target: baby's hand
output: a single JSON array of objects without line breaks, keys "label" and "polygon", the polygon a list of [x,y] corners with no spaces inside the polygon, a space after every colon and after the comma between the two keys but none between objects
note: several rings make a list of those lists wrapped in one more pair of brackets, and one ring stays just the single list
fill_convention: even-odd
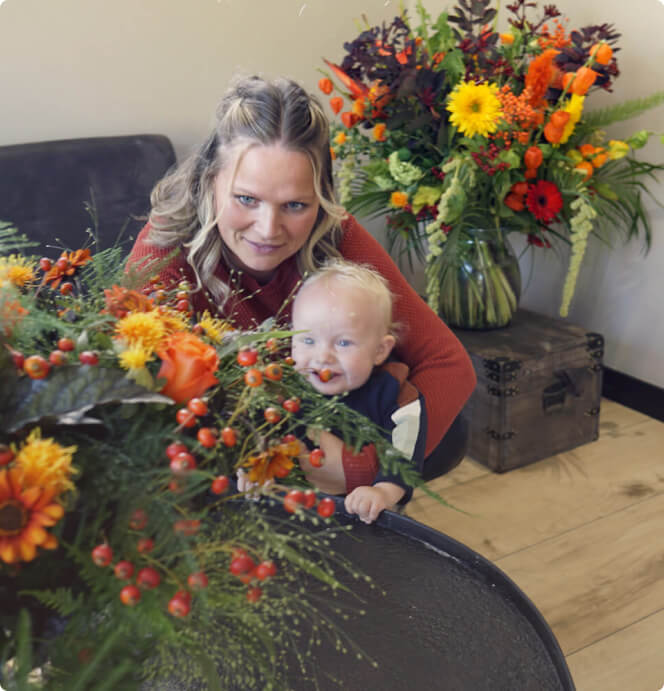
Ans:
[{"label": "baby's hand", "polygon": [[358,487],[348,494],[345,500],[345,507],[347,512],[351,514],[357,514],[360,520],[368,524],[374,522],[383,510],[389,508],[393,508],[394,504],[401,498],[395,495],[398,493],[391,490],[392,486],[400,491],[402,496],[404,491],[391,483],[389,488],[384,485],[366,486]]}]

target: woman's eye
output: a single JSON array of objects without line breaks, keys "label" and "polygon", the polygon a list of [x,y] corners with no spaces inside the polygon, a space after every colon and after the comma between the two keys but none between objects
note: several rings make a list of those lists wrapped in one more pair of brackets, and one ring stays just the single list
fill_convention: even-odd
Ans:
[{"label": "woman's eye", "polygon": [[285,204],[286,208],[290,211],[298,211],[303,210],[307,206],[306,204],[301,202],[292,201]]},{"label": "woman's eye", "polygon": [[247,206],[251,206],[255,204],[256,200],[253,196],[240,194],[234,197],[243,205]]}]

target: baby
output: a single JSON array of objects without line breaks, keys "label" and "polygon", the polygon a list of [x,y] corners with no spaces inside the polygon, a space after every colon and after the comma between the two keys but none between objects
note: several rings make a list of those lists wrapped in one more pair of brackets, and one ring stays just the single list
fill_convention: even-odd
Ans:
[{"label": "baby", "polygon": [[[391,430],[390,442],[419,467],[417,460],[424,450],[423,402],[415,389],[406,380],[408,368],[399,362],[385,364],[396,342],[392,320],[392,296],[386,281],[379,273],[369,267],[333,259],[306,279],[295,297],[292,319],[293,332],[292,353],[296,369],[323,395],[332,395],[350,392],[340,400],[369,418],[382,428]],[[317,440],[325,454],[325,464],[317,469],[303,459],[301,465],[308,480],[321,490],[333,494],[346,494],[345,509],[367,523],[373,522],[382,511],[408,499],[413,491],[398,477],[381,474],[374,446],[365,446],[357,455],[345,447],[339,438],[328,432],[322,432]]]}]

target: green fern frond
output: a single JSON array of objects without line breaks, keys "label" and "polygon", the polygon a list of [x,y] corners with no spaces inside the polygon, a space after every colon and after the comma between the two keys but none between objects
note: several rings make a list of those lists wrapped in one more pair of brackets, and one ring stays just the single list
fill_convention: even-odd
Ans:
[{"label": "green fern frond", "polygon": [[36,590],[22,591],[22,594],[31,596],[47,607],[64,616],[69,616],[82,606],[83,602],[83,597],[80,593],[75,596],[69,588],[62,587],[55,590],[46,590],[42,591]]},{"label": "green fern frond", "polygon": [[25,250],[38,245],[38,243],[30,240],[23,234],[19,234],[18,230],[12,224],[0,220],[0,255],[4,255],[9,254],[18,250]]},{"label": "green fern frond", "polygon": [[657,91],[649,96],[630,100],[600,109],[594,110],[584,114],[583,121],[583,126],[592,130],[602,129],[612,124],[630,119],[640,115],[643,113],[664,103],[664,91]]}]

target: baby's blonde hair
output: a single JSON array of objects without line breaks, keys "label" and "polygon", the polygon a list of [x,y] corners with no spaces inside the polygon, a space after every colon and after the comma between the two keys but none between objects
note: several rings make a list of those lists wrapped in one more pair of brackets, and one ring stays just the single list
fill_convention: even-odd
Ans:
[{"label": "baby's blonde hair", "polygon": [[387,332],[397,338],[398,326],[393,320],[392,312],[393,304],[393,297],[386,279],[379,272],[369,265],[351,262],[341,259],[334,258],[328,260],[314,272],[307,275],[298,291],[298,295],[307,286],[324,281],[338,280],[374,298],[376,307],[381,316]]}]

